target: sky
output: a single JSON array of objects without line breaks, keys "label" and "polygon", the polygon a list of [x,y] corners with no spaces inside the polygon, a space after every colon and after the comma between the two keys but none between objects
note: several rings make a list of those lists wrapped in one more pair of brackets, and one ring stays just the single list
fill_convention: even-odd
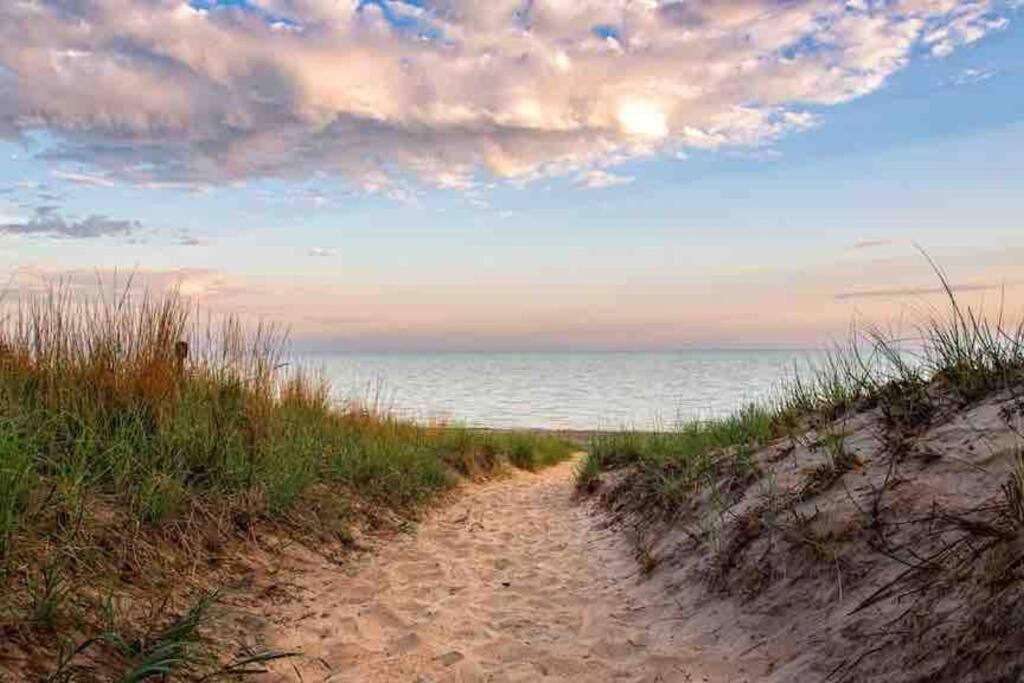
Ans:
[{"label": "sky", "polygon": [[0,4],[0,275],[8,302],[61,282],[85,294],[131,277],[137,288],[177,290],[206,308],[287,325],[297,345],[318,350],[465,349],[622,349],[698,347],[817,346],[842,337],[865,320],[894,326],[943,302],[925,252],[941,266],[965,302],[1024,311],[1024,4],[1017,0],[476,0],[7,0]]}]

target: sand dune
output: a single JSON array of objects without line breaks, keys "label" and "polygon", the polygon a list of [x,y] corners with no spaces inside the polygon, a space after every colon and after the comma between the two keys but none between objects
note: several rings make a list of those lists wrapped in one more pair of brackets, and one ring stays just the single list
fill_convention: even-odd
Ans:
[{"label": "sand dune", "polygon": [[276,647],[303,650],[302,661],[282,663],[269,680],[373,681],[709,681],[693,667],[698,660],[706,673],[716,659],[680,641],[677,605],[665,604],[665,588],[641,580],[627,538],[602,526],[587,506],[572,501],[572,462],[535,474],[523,472],[469,489],[452,505],[437,511],[414,533],[403,536],[344,572],[336,566],[307,567],[299,574],[302,598],[277,615]]}]

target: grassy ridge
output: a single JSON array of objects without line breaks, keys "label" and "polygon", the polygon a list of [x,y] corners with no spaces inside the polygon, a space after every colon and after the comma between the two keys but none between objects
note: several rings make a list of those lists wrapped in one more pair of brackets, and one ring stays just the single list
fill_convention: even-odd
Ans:
[{"label": "grassy ridge", "polygon": [[785,616],[801,639],[803,665],[833,667],[826,680],[988,681],[1020,679],[1024,604],[1024,329],[961,307],[948,286],[948,311],[924,317],[909,348],[877,330],[869,330],[844,349],[832,353],[811,378],[794,380],[773,400],[745,408],[727,419],[689,423],[667,432],[604,434],[592,439],[589,457],[579,465],[577,485],[584,492],[600,488],[605,470],[618,470],[602,485],[602,501],[631,532],[640,566],[652,572],[664,558],[673,578],[700,576],[711,594],[745,611],[754,631],[776,627]]},{"label": "grassy ridge", "polygon": [[145,570],[131,541],[151,533],[171,534],[181,546],[201,553],[212,525],[224,534],[247,530],[262,520],[288,519],[342,536],[351,522],[376,510],[399,515],[413,512],[462,478],[489,474],[508,464],[530,469],[565,458],[572,448],[562,441],[525,433],[494,434],[441,425],[428,427],[404,422],[361,405],[335,406],[326,384],[315,375],[284,365],[284,336],[269,326],[248,332],[236,321],[204,322],[177,296],[82,300],[65,288],[10,309],[0,324],[0,582],[6,589],[0,600],[0,629],[25,636],[25,629],[75,630],[72,585],[83,582],[84,569],[129,563],[128,573]]},{"label": "grassy ridge", "polygon": [[654,508],[668,513],[725,478],[756,476],[750,454],[773,439],[798,434],[810,428],[823,426],[849,411],[879,408],[887,424],[896,432],[912,430],[930,422],[940,410],[956,410],[1000,390],[1019,391],[1024,385],[1024,322],[1007,327],[1001,314],[994,320],[974,310],[962,307],[941,271],[936,270],[947,294],[948,310],[920,317],[911,346],[878,328],[867,328],[845,347],[835,348],[809,376],[797,376],[780,390],[774,400],[749,405],[724,419],[685,423],[675,430],[653,433],[621,432],[594,436],[587,457],[577,471],[577,486],[584,490],[593,488],[601,471],[635,465],[644,483],[638,488]]},{"label": "grassy ridge", "polygon": [[653,512],[668,514],[706,486],[713,484],[728,474],[745,477],[754,472],[750,457],[754,450],[776,434],[778,415],[767,408],[751,405],[731,416],[720,420],[686,423],[674,431],[602,433],[591,439],[587,458],[580,463],[577,472],[577,487],[584,491],[596,487],[601,471],[636,465],[647,481],[642,488],[648,492],[646,503]]}]

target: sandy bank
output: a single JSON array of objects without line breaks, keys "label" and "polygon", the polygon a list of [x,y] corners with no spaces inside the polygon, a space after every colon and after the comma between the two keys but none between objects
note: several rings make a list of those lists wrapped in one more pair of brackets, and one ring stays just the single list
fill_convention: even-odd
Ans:
[{"label": "sandy bank", "polygon": [[932,383],[927,404],[901,395],[899,405],[910,409],[896,421],[886,400],[805,427],[750,455],[743,470],[710,467],[717,479],[674,509],[655,512],[650,504],[660,483],[641,465],[602,474],[601,498],[652,574],[652,584],[667,587],[665,598],[677,602],[675,636],[708,650],[731,649],[736,667],[759,681],[1018,681],[1024,669],[1024,465],[1024,402],[1018,392],[1002,391],[966,405],[944,394],[941,383]]}]

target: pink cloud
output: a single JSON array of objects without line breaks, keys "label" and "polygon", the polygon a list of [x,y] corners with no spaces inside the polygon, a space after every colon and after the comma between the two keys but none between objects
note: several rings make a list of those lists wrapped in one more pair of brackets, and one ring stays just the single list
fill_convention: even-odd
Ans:
[{"label": "pink cloud", "polygon": [[[319,0],[254,0],[255,11],[229,7],[198,11],[181,0],[97,0],[79,3],[41,1],[0,3],[0,136],[46,129],[60,141],[49,156],[79,162],[109,174],[88,177],[148,184],[206,185],[253,177],[337,173],[358,186],[388,191],[410,174],[429,184],[456,189],[472,188],[482,173],[521,181],[545,175],[598,173],[610,163],[653,154],[680,154],[687,148],[758,147],[816,124],[806,105],[834,105],[875,91],[922,48],[940,56],[1006,25],[993,0],[904,0],[882,3],[815,1],[780,3],[772,0],[688,1],[587,0],[531,2],[523,15],[520,0],[442,0],[429,9],[389,2],[391,15],[403,15],[403,27],[393,26],[376,4]],[[615,37],[594,35],[595,25],[616,26]]]}]

